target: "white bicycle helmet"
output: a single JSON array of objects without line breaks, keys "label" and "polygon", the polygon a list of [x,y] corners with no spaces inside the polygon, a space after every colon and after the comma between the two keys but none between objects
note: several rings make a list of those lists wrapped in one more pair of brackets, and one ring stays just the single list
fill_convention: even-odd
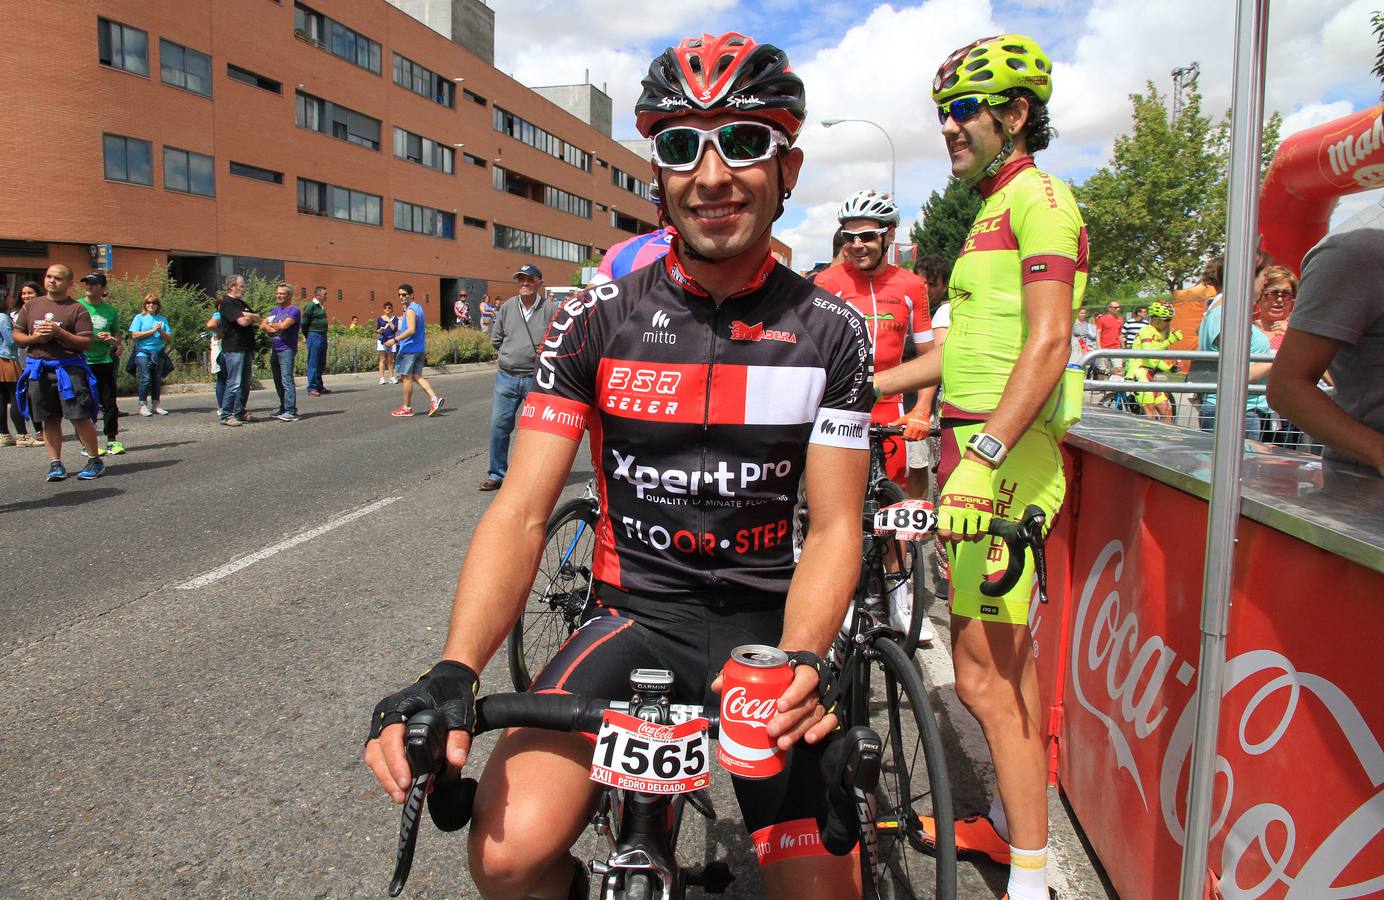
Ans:
[{"label": "white bicycle helmet", "polygon": [[840,224],[853,219],[869,219],[877,221],[883,225],[897,226],[900,219],[899,207],[889,195],[877,193],[873,190],[866,190],[855,193],[844,202],[838,211],[837,217]]}]

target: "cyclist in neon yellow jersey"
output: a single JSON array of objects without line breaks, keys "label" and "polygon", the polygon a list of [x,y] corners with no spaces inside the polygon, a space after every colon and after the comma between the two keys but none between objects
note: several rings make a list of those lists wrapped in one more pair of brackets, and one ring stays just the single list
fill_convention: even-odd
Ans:
[{"label": "cyclist in neon yellow jersey", "polygon": [[985,854],[1010,866],[1009,900],[1047,900],[1046,754],[1042,737],[1041,706],[1029,619],[1033,586],[1032,560],[1018,586],[1003,598],[986,598],[978,591],[980,580],[1008,565],[1005,547],[986,533],[992,516],[1017,519],[1029,503],[1042,507],[1052,520],[1062,503],[1066,488],[1058,442],[1064,426],[1061,390],[1074,318],[1087,282],[1087,242],[1083,220],[1067,185],[1036,168],[1032,154],[1046,148],[1053,134],[1046,105],[1052,94],[1052,63],[1032,37],[1011,34],[980,39],[954,52],[939,68],[932,90],[954,175],[974,186],[985,199],[953,270],[949,291],[951,326],[944,348],[876,375],[876,391],[892,393],[942,383],[942,448],[938,534],[950,542],[953,652],[958,696],[982,725],[995,765],[997,788],[989,814],[957,822],[957,849]]},{"label": "cyclist in neon yellow jersey", "polygon": [[[1150,323],[1140,329],[1131,345],[1132,350],[1165,350],[1182,338],[1182,332],[1170,330],[1174,311],[1170,305],[1160,302],[1154,302],[1149,306]],[[1141,406],[1145,415],[1170,424],[1173,420],[1173,411],[1166,392],[1144,390],[1135,392],[1135,402]],[[1167,372],[1176,369],[1171,361],[1164,359],[1133,358],[1126,361],[1126,380],[1151,383],[1155,371]]]}]

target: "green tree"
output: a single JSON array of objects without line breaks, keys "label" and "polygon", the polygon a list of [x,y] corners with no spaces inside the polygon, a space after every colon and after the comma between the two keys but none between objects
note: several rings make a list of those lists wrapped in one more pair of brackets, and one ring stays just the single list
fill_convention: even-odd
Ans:
[{"label": "green tree", "polygon": [[[1075,190],[1090,236],[1092,293],[1105,296],[1174,291],[1195,280],[1209,258],[1223,252],[1228,192],[1228,116],[1215,124],[1202,110],[1200,94],[1193,89],[1173,121],[1164,97],[1150,81],[1145,94],[1131,94],[1133,130],[1116,139],[1111,161]],[[1279,142],[1282,118],[1276,112],[1264,126],[1260,176],[1261,182]]]},{"label": "green tree", "polygon": [[933,191],[923,207],[923,222],[913,224],[910,235],[919,255],[932,254],[947,260],[955,260],[981,207],[982,198],[978,192],[960,179],[951,176],[942,193]]},{"label": "green tree", "polygon": [[1377,78],[1384,82],[1384,11],[1374,11],[1371,16],[1372,29],[1375,35],[1379,47],[1373,72]]},{"label": "green tree", "polygon": [[569,286],[576,287],[584,287],[585,283],[582,278],[583,269],[587,267],[599,267],[601,259],[599,256],[590,256],[583,260],[577,269],[569,280]]}]

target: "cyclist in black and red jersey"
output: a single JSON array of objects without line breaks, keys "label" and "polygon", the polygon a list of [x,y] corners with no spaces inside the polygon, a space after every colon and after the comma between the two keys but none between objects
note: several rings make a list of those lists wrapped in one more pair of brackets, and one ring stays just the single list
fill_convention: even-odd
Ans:
[{"label": "cyclist in black and red jersey", "polygon": [[[815,834],[826,796],[820,773],[821,742],[837,725],[819,701],[821,660],[843,620],[857,573],[839,561],[858,550],[871,408],[870,338],[863,322],[850,307],[777,264],[769,254],[770,229],[796,182],[803,154],[792,146],[805,117],[804,87],[781,50],[737,34],[688,39],[653,60],[636,107],[638,129],[653,140],[653,177],[677,237],[663,260],[568,300],[550,324],[520,424],[510,475],[476,529],[462,569],[442,662],[376,707],[364,759],[398,803],[409,783],[400,722],[420,708],[439,708],[449,721],[448,763],[464,765],[480,672],[518,619],[540,555],[546,520],[567,478],[582,435],[588,432],[600,503],[593,567],[598,608],[536,679],[532,690],[614,697],[627,693],[630,669],[653,666],[674,670],[678,702],[714,704],[713,680],[734,645],[762,642],[783,648],[797,665],[768,730],[790,754],[783,775],[734,785],[770,897],[858,897],[858,863],[826,854]],[[586,737],[520,729],[501,737],[481,779],[469,841],[471,876],[486,897],[585,897],[585,874],[568,852],[594,808],[598,787],[587,778],[593,747]],[[795,534],[796,506],[805,499],[813,508],[810,534]],[[802,536],[800,562],[794,566],[794,543]]]}]

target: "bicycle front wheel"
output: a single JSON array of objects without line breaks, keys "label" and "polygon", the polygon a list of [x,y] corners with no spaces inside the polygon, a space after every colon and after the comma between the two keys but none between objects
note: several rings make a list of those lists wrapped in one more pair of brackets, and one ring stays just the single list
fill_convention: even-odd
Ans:
[{"label": "bicycle front wheel", "polygon": [[[925,684],[910,656],[892,639],[880,637],[869,650],[872,668],[883,675],[883,711],[872,714],[870,723],[883,740],[882,772],[876,792],[877,808],[876,830],[883,870],[880,874],[880,896],[889,900],[933,896],[945,900],[954,900],[956,893],[956,859],[953,806],[941,734]],[[936,848],[925,848],[921,819],[925,815],[935,821]],[[930,861],[924,858],[923,852],[933,855]]]},{"label": "bicycle front wheel", "polygon": [[[906,623],[899,621],[898,642],[909,657],[917,649],[922,622],[926,614],[926,593],[922,542],[898,540],[892,537],[883,538],[891,549],[892,560],[885,563],[878,579],[884,588],[886,602],[893,607],[892,593],[898,590],[909,591],[910,612]],[[902,502],[906,498],[901,488],[894,481],[884,480],[874,488],[874,498],[882,508]],[[891,614],[891,625],[894,618]]]},{"label": "bicycle front wheel", "polygon": [[540,563],[524,609],[508,638],[508,663],[514,690],[522,692],[528,690],[534,678],[581,623],[591,596],[592,581],[591,568],[594,548],[597,505],[593,500],[578,498],[561,505],[550,518]]}]

